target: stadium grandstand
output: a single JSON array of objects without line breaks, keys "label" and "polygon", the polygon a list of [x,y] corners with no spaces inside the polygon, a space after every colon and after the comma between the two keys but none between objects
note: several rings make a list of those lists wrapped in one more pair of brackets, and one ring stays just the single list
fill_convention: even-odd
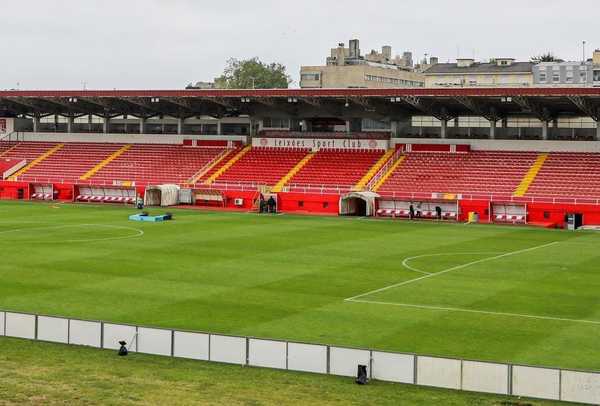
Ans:
[{"label": "stadium grandstand", "polygon": [[[600,89],[596,88],[529,88],[397,89],[313,89],[138,91],[0,91],[0,157],[2,168],[0,198],[77,201],[130,202],[151,186],[170,184],[195,191],[193,204],[204,205],[208,191],[219,195],[226,209],[253,210],[260,192],[276,195],[279,211],[324,214],[374,215],[395,218],[411,217],[410,205],[424,218],[439,216],[433,208],[441,206],[444,219],[466,221],[471,213],[477,213],[481,222],[525,223],[549,227],[564,227],[566,213],[581,213],[584,225],[600,224],[600,108]],[[342,211],[340,201],[350,202]]]}]

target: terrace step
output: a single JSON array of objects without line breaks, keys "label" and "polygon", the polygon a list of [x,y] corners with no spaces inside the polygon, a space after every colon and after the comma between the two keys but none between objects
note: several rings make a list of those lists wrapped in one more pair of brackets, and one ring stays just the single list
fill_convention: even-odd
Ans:
[{"label": "terrace step", "polygon": [[549,155],[548,153],[541,153],[537,158],[533,165],[529,169],[521,181],[519,185],[515,190],[513,194],[514,197],[523,197],[527,192],[530,186],[533,182],[547,159]]},{"label": "terrace step", "polygon": [[132,147],[133,145],[129,144],[125,145],[118,150],[113,153],[95,166],[82,176],[81,175],[80,180],[87,180],[93,176],[103,168],[113,161]]},{"label": "terrace step", "polygon": [[406,158],[404,155],[400,157],[379,180],[373,187],[373,191],[376,192],[386,181],[393,173],[402,163]]},{"label": "terrace step", "polygon": [[4,157],[3,156],[8,154],[20,144],[17,143],[6,150],[0,153],[0,157]]},{"label": "terrace step", "polygon": [[211,162],[203,168],[191,178],[187,182],[188,184],[193,185],[197,183],[200,179],[208,173],[226,158],[235,150],[233,149],[229,150],[225,150],[219,155]]},{"label": "terrace step", "polygon": [[379,171],[388,160],[392,157],[395,152],[395,148],[389,148],[385,153],[369,170],[363,177],[354,187],[354,191],[363,191],[369,182]]},{"label": "terrace step", "polygon": [[248,145],[240,151],[218,170],[203,182],[206,186],[211,184],[230,168],[247,153],[251,150],[252,146]]},{"label": "terrace step", "polygon": [[273,187],[272,192],[275,193],[281,192],[283,188],[292,178],[297,173],[315,156],[315,152],[310,152],[301,160],[283,177],[279,180],[277,184]]},{"label": "terrace step", "polygon": [[18,177],[25,173],[30,169],[34,167],[64,147],[65,143],[60,143],[51,148],[18,171],[8,179],[12,181],[16,181]]}]

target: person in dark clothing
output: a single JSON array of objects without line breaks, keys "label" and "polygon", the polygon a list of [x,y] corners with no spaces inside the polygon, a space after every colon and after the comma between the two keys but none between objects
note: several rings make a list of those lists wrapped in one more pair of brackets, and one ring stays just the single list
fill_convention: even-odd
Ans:
[{"label": "person in dark clothing", "polygon": [[413,205],[411,204],[409,207],[409,219],[413,219],[415,215],[415,210]]},{"label": "person in dark clothing", "polygon": [[435,207],[436,217],[439,220],[443,219],[442,218],[442,210],[440,206],[437,206]]},{"label": "person in dark clothing", "polygon": [[267,203],[268,209],[270,213],[275,213],[276,211],[276,202],[272,195],[268,200]]}]

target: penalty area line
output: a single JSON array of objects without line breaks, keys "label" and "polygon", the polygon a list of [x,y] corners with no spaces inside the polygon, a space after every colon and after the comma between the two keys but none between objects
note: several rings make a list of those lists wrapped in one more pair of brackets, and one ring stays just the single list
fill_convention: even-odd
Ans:
[{"label": "penalty area line", "polygon": [[544,248],[558,244],[558,240],[553,242],[544,244],[524,249],[514,251],[474,261],[464,264],[456,266],[440,271],[440,272],[428,274],[423,276],[398,283],[374,290],[344,299],[344,301],[350,301],[377,293],[423,280],[445,274],[454,271],[466,268],[473,265],[506,257],[536,250]]},{"label": "penalty area line", "polygon": [[407,304],[403,303],[387,302],[357,299],[345,300],[347,301],[357,303],[373,304],[393,306],[426,310],[438,311],[455,312],[471,313],[507,317],[513,317],[534,319],[567,322],[600,325],[600,321],[581,319],[574,319],[559,317],[524,314],[517,313],[501,312],[479,310],[459,308],[425,305]]}]

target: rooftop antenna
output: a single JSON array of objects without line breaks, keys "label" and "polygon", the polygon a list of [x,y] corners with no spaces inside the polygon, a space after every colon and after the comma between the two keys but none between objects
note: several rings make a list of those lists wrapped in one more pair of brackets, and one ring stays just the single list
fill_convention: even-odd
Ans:
[{"label": "rooftop antenna", "polygon": [[586,40],[582,41],[582,51],[583,53],[582,52],[583,57],[582,61],[585,62],[586,60],[586,41],[584,41]]}]

